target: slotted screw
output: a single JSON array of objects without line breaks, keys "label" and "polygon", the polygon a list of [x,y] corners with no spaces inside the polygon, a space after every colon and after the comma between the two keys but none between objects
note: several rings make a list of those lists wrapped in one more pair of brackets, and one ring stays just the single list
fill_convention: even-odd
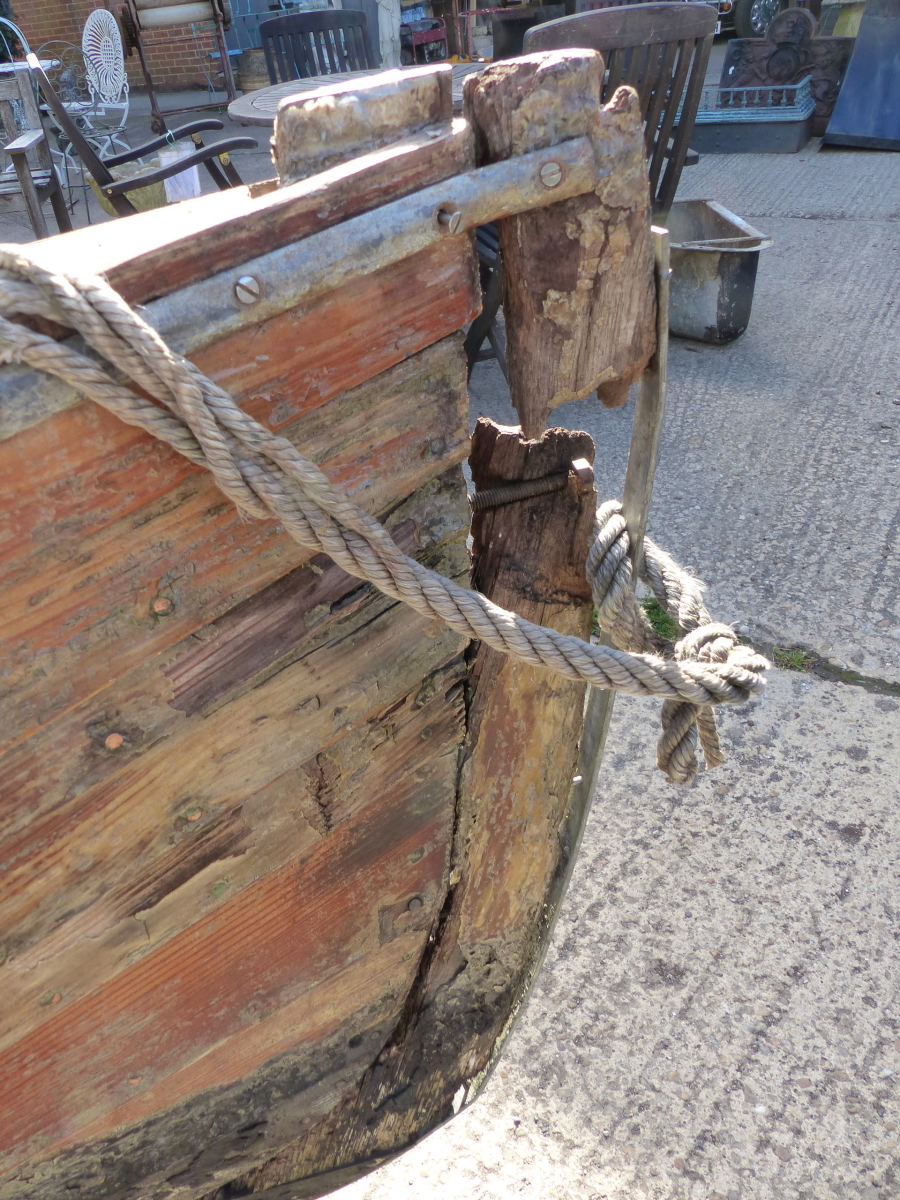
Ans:
[{"label": "slotted screw", "polygon": [[256,303],[262,296],[262,285],[256,277],[250,275],[246,275],[239,278],[235,284],[234,289],[236,298],[241,304],[250,305]]},{"label": "slotted screw", "polygon": [[461,223],[462,215],[459,210],[454,210],[442,208],[437,210],[436,217],[439,225],[450,233],[455,234],[458,230]]},{"label": "slotted screw", "polygon": [[540,169],[540,178],[543,185],[548,188],[553,188],[557,186],[561,183],[563,176],[562,168],[558,162],[554,161],[550,161],[543,164]]}]

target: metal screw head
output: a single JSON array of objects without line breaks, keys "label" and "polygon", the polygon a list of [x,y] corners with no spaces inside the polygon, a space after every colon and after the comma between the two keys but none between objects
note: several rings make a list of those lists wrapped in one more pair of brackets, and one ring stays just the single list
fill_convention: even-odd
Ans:
[{"label": "metal screw head", "polygon": [[540,178],[543,185],[548,188],[553,188],[557,186],[561,183],[563,176],[562,168],[558,162],[551,161],[543,164],[540,169]]},{"label": "metal screw head", "polygon": [[436,210],[435,217],[440,227],[450,233],[455,234],[459,229],[462,218],[461,212],[449,206],[442,206]]},{"label": "metal screw head", "polygon": [[578,458],[572,461],[571,466],[572,470],[580,481],[585,484],[593,484],[594,480],[594,473],[592,464],[587,460],[583,458]]},{"label": "metal screw head", "polygon": [[250,275],[246,275],[239,278],[235,284],[234,291],[236,299],[242,304],[251,305],[255,303],[262,297],[262,285],[256,277]]}]

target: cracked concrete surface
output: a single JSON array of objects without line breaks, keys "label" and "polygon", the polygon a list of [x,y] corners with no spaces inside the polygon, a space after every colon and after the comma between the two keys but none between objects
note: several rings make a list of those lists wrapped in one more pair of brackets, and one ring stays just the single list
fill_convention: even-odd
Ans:
[{"label": "cracked concrete surface", "polygon": [[[777,670],[763,699],[720,715],[728,763],[685,791],[670,788],[653,765],[659,706],[619,697],[600,783],[576,870],[536,989],[483,1096],[442,1129],[373,1176],[337,1193],[341,1200],[532,1198],[558,1200],[886,1200],[900,1197],[900,810],[900,696]],[[900,155],[859,152],[819,153],[814,143],[799,156],[709,156],[683,177],[682,196],[715,198],[776,239],[761,261],[750,328],[730,348],[671,343],[669,405],[650,527],[655,538],[708,583],[712,615],[745,626],[758,642],[810,646],[842,666],[895,685],[900,679],[900,599],[898,595],[900,416],[900,273]],[[608,412],[587,401],[558,410],[559,423],[590,429],[597,441],[600,496],[621,495],[632,408]],[[487,363],[472,376],[472,413],[514,420],[498,370]]]}]

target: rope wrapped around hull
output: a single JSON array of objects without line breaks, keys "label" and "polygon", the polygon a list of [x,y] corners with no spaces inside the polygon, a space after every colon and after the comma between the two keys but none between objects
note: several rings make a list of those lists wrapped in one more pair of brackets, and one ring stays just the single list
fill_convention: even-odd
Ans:
[{"label": "rope wrapped around hull", "polygon": [[[326,476],[290,443],[259,424],[188,361],[174,354],[144,320],[101,278],[58,275],[29,260],[27,247],[0,246],[0,361],[24,363],[57,376],[128,423],[140,427],[212,472],[220,489],[248,516],[276,518],[301,546],[328,554],[339,566],[428,617],[437,618],[466,637],[482,641],[519,660],[601,688],[662,697],[670,706],[664,741],[673,743],[660,760],[670,778],[684,781],[690,776],[688,746],[692,728],[713,745],[705,710],[718,703],[739,703],[763,690],[767,661],[736,641],[732,630],[691,616],[698,611],[684,573],[659,551],[657,570],[676,610],[682,604],[689,634],[674,648],[648,638],[625,595],[627,544],[620,533],[611,538],[608,519],[598,523],[598,538],[589,558],[588,577],[611,581],[602,587],[601,622],[613,629],[617,648],[590,644],[525,620],[404,556],[383,526],[330,484]],[[40,316],[77,331],[100,361],[10,319],[18,315]]]}]

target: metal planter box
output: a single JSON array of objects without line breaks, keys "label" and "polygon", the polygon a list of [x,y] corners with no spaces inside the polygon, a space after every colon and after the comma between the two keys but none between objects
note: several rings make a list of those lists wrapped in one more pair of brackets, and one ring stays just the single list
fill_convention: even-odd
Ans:
[{"label": "metal planter box", "polygon": [[669,331],[674,335],[717,344],[733,341],[744,332],[749,322],[758,263],[759,251],[772,245],[772,240],[715,201],[692,200],[673,203],[666,223],[670,233],[671,265]]}]

